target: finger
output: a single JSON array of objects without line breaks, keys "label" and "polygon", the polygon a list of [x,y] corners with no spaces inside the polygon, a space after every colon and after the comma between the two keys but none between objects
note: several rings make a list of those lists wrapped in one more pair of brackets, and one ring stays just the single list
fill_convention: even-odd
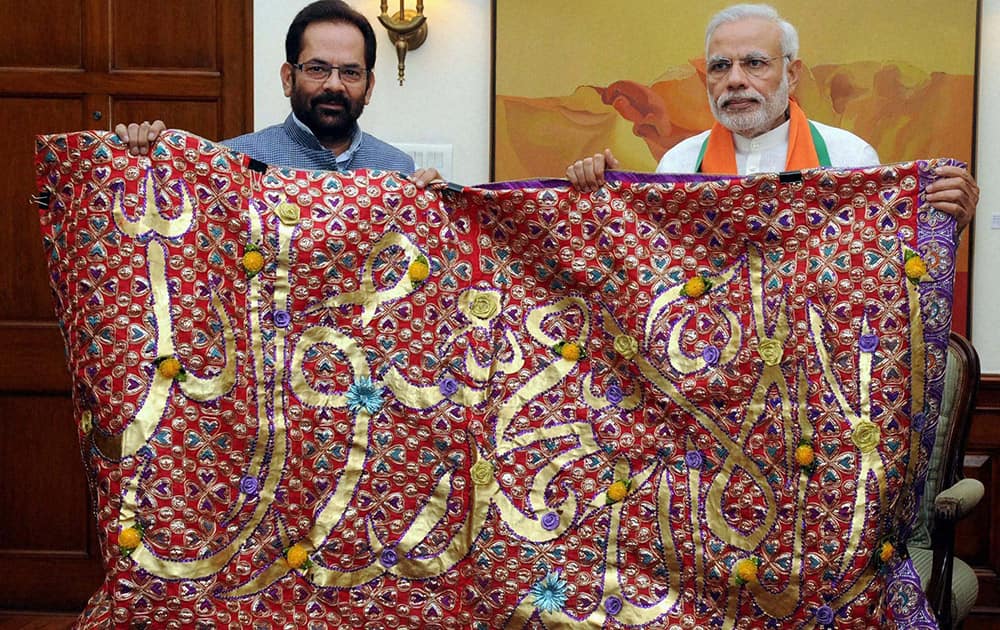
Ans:
[{"label": "finger", "polygon": [[978,187],[974,179],[967,169],[955,166],[941,166],[936,169],[935,174],[939,177],[927,187],[927,191],[931,192],[959,186],[963,186],[978,193]]},{"label": "finger", "polygon": [[976,204],[971,201],[963,192],[957,189],[952,189],[927,195],[925,200],[929,203],[936,209],[951,215],[955,218],[960,228],[964,228],[974,217]]},{"label": "finger", "polygon": [[606,149],[604,155],[607,168],[612,169],[617,169],[620,164],[618,160],[614,157],[610,149]]},{"label": "finger", "polygon": [[144,155],[148,153],[150,142],[149,136],[150,130],[150,125],[149,121],[144,121],[139,125],[139,129],[137,139],[137,144],[140,154]]},{"label": "finger", "polygon": [[966,171],[963,176],[955,177],[939,180],[928,186],[926,192],[926,199],[931,202],[938,201],[961,201],[974,212],[979,200],[980,194],[979,188]]},{"label": "finger", "polygon": [[606,157],[604,153],[598,153],[593,156],[593,177],[595,184],[595,188],[603,187],[606,183],[605,175],[607,168],[606,161]]},{"label": "finger", "polygon": [[424,188],[429,181],[428,179],[425,179],[425,169],[418,169],[411,174],[408,178],[411,182],[415,184],[418,189]]},{"label": "finger", "polygon": [[940,176],[955,177],[967,177],[971,180],[971,176],[967,169],[958,166],[950,165],[944,165],[936,168],[935,173]]},{"label": "finger", "polygon": [[139,125],[136,123],[130,123],[127,127],[126,139],[124,138],[127,142],[129,153],[133,155],[139,155],[138,139],[139,135]]},{"label": "finger", "polygon": [[595,154],[593,163],[595,183],[599,187],[604,186],[606,182],[605,177],[606,165],[605,156],[602,152],[598,154]]},{"label": "finger", "polygon": [[416,186],[419,189],[423,189],[434,180],[441,179],[439,172],[433,168],[423,168],[415,171],[409,178]]},{"label": "finger", "polygon": [[932,192],[928,192],[925,197],[925,200],[936,207],[942,203],[949,203],[961,205],[968,207],[975,207],[975,202],[976,196],[969,191],[961,187],[952,187]]},{"label": "finger", "polygon": [[162,120],[158,119],[151,124],[148,137],[150,143],[153,143],[158,137],[165,129],[165,125]]},{"label": "finger", "polygon": [[601,186],[600,181],[595,169],[595,161],[594,157],[583,159],[583,165],[584,179],[587,185],[587,192],[592,192],[596,190]]},{"label": "finger", "polygon": [[587,180],[583,170],[583,160],[578,160],[570,164],[566,171],[566,178],[572,186],[581,192],[589,192],[588,187]]},{"label": "finger", "polygon": [[961,177],[949,177],[936,180],[927,186],[926,191],[929,194],[944,192],[952,190],[962,190],[968,193],[972,192],[974,185],[975,184]]},{"label": "finger", "polygon": [[114,131],[115,133],[121,141],[127,143],[128,137],[128,129],[126,125],[122,123],[119,123],[115,125]]}]

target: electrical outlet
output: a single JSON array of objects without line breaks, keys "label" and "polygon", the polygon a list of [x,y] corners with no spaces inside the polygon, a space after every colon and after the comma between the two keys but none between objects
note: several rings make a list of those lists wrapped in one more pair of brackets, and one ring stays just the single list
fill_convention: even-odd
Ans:
[{"label": "electrical outlet", "polygon": [[1000,230],[1000,214],[991,214],[991,229],[996,230]]}]

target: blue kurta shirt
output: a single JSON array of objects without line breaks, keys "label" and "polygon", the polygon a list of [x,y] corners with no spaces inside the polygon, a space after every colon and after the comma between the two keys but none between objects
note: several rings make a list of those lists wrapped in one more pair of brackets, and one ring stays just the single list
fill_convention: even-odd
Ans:
[{"label": "blue kurta shirt", "polygon": [[295,118],[293,114],[289,115],[282,124],[268,127],[258,131],[222,141],[225,146],[269,165],[299,169],[344,171],[365,168],[397,171],[410,175],[415,169],[414,161],[409,155],[387,143],[357,128],[351,146],[338,156],[322,145],[312,132]]}]

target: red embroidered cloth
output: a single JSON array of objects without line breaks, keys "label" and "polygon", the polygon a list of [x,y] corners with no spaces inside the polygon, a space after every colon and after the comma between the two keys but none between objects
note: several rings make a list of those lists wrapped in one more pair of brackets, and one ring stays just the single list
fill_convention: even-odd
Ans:
[{"label": "red embroidered cloth", "polygon": [[922,201],[936,162],[738,179],[627,175],[597,193],[581,196],[557,181],[421,191],[392,172],[337,173],[272,169],[192,135],[168,131],[150,157],[130,157],[114,135],[83,132],[38,138],[38,183],[47,201],[41,219],[56,303],[67,346],[81,447],[93,489],[108,578],[80,620],[83,627],[164,625],[429,628],[684,627],[878,628],[932,626],[904,549],[933,437],[950,319],[954,224]]}]

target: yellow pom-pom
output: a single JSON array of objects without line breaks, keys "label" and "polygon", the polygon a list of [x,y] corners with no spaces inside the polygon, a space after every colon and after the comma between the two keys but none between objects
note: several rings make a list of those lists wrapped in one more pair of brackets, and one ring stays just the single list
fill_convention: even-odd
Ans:
[{"label": "yellow pom-pom", "polygon": [[803,467],[811,466],[815,460],[815,453],[812,447],[807,444],[801,444],[796,448],[795,457],[798,464]]},{"label": "yellow pom-pom", "polygon": [[134,527],[129,527],[122,530],[119,535],[119,546],[125,549],[130,550],[137,548],[141,541],[142,536],[140,531]]},{"label": "yellow pom-pom", "polygon": [[260,251],[254,250],[250,250],[245,253],[242,260],[242,263],[246,271],[251,274],[256,274],[264,267],[264,258]]},{"label": "yellow pom-pom", "polygon": [[286,551],[286,560],[289,566],[294,569],[300,568],[308,562],[308,554],[305,548],[298,544],[294,544]]},{"label": "yellow pom-pom", "polygon": [[562,345],[560,353],[563,359],[574,361],[580,359],[582,353],[579,345],[574,342],[568,342]]},{"label": "yellow pom-pom", "polygon": [[893,557],[894,553],[894,546],[890,542],[886,541],[882,545],[880,552],[880,557],[883,562],[887,562]]},{"label": "yellow pom-pom", "polygon": [[755,583],[757,580],[758,565],[755,560],[749,558],[745,558],[737,561],[735,568],[735,575],[738,581],[742,584],[751,583]]},{"label": "yellow pom-pom", "polygon": [[708,290],[708,285],[704,279],[698,275],[687,280],[684,286],[684,293],[687,297],[694,298],[701,297]]},{"label": "yellow pom-pom", "polygon": [[904,267],[907,278],[914,281],[920,280],[927,272],[927,266],[923,259],[917,255],[913,255],[906,260]]},{"label": "yellow pom-pom", "polygon": [[628,485],[622,481],[616,481],[607,489],[607,498],[614,503],[620,501],[626,497],[628,493]]},{"label": "yellow pom-pom", "polygon": [[429,277],[430,268],[426,261],[421,259],[416,259],[410,265],[408,271],[408,275],[411,281],[416,282],[421,282],[425,280]]},{"label": "yellow pom-pom", "polygon": [[159,362],[158,369],[159,373],[164,377],[170,379],[176,378],[181,372],[181,365],[178,359],[170,357]]}]

